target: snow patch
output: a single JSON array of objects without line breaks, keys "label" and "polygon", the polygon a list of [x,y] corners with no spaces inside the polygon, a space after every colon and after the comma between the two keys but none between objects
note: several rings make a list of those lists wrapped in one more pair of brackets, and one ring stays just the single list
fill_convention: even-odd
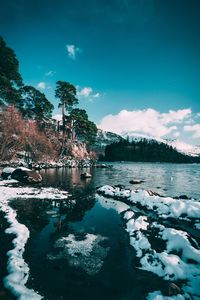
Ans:
[{"label": "snow patch", "polygon": [[94,275],[98,273],[101,269],[103,265],[105,257],[107,256],[107,252],[109,251],[109,247],[103,247],[98,244],[102,241],[107,240],[107,238],[97,235],[88,233],[83,237],[78,237],[73,234],[70,234],[66,237],[62,237],[61,239],[57,240],[54,247],[60,249],[59,253],[53,254],[49,254],[48,257],[51,260],[63,259],[67,259],[69,264],[74,267],[78,267],[82,269],[90,275]]},{"label": "snow patch", "polygon": [[43,298],[33,290],[26,287],[26,285],[29,275],[29,268],[23,258],[23,255],[25,248],[26,243],[29,237],[29,231],[27,227],[17,221],[17,215],[16,211],[9,206],[9,201],[16,199],[28,198],[39,199],[50,199],[55,200],[68,198],[68,193],[64,191],[60,191],[57,189],[49,188],[45,188],[41,189],[28,187],[15,187],[12,185],[18,182],[15,180],[2,180],[0,183],[1,194],[0,205],[0,210],[5,213],[5,217],[10,225],[4,232],[8,234],[13,234],[16,236],[13,241],[14,248],[7,253],[8,257],[8,262],[7,269],[9,274],[4,278],[4,283],[5,287],[9,289],[16,297],[21,300],[31,299],[38,300]]}]

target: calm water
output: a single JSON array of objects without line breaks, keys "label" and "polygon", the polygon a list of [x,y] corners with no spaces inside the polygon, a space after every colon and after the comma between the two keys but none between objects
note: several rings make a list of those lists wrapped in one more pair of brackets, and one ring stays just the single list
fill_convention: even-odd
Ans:
[{"label": "calm water", "polygon": [[[86,181],[80,179],[80,170],[76,169],[51,169],[41,172],[45,179],[45,184],[54,186],[58,186],[70,190],[85,188],[83,189],[92,189],[106,184],[111,185],[122,184],[129,188],[134,188],[151,189],[163,195],[175,197],[174,196],[186,195],[189,197],[200,198],[200,164],[179,164],[157,163],[114,163],[112,169],[91,169],[92,177],[93,178]],[[144,183],[137,185],[128,184],[131,179],[139,179],[144,180]]]},{"label": "calm water", "polygon": [[[139,163],[115,163],[111,169],[91,169],[92,178],[85,180],[80,179],[81,170],[75,169],[50,169],[41,171],[44,179],[43,185],[62,188],[70,192],[71,198],[76,200],[76,204],[72,208],[62,209],[48,201],[28,200],[20,200],[12,204],[17,208],[19,221],[25,224],[31,232],[31,236],[26,246],[25,259],[30,267],[31,275],[28,282],[28,286],[37,290],[43,295],[44,299],[59,300],[99,299],[120,300],[145,299],[147,293],[156,290],[165,290],[166,282],[155,275],[139,269],[134,249],[129,244],[129,238],[126,232],[120,215],[113,209],[107,209],[95,199],[95,191],[97,187],[107,184],[111,185],[122,184],[128,188],[135,187],[128,182],[132,179],[141,179],[145,181],[136,188],[151,189],[163,195],[174,196],[185,195],[196,198],[200,198],[199,186],[200,178],[200,165],[191,165]],[[98,242],[89,258],[83,259],[81,254],[75,259],[64,252],[59,247],[55,249],[55,244],[60,238],[72,235],[79,240],[84,240],[88,234],[98,236]]]}]

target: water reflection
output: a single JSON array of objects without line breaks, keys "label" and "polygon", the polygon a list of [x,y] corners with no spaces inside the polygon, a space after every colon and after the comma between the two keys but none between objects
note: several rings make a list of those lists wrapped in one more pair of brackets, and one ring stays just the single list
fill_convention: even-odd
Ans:
[{"label": "water reflection", "polygon": [[77,169],[70,169],[66,168],[60,169],[50,169],[41,172],[44,178],[44,184],[63,188],[71,192],[82,189],[87,192],[94,191],[96,187],[107,184],[113,185],[118,184],[122,184],[129,188],[135,188],[136,186],[129,184],[129,180],[135,179],[144,180],[144,182],[136,188],[150,189],[167,196],[177,196],[185,194],[189,197],[200,198],[199,188],[200,176],[200,164],[179,164],[157,163],[114,163],[113,168],[105,169],[91,169],[89,173],[93,174],[91,179],[84,180],[80,178],[80,174],[84,171]]}]

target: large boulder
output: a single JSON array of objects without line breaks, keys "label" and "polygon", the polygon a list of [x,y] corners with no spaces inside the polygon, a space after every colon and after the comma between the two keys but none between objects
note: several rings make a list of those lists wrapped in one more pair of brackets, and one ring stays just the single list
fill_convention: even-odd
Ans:
[{"label": "large boulder", "polygon": [[42,176],[38,173],[32,170],[25,168],[21,167],[16,169],[15,169],[11,176],[14,179],[19,181],[23,183],[29,183],[33,184],[36,183],[40,183],[42,180]]},{"label": "large boulder", "polygon": [[5,179],[9,179],[9,178],[15,170],[16,169],[11,167],[7,167],[3,169],[1,175],[2,179],[7,180]]}]

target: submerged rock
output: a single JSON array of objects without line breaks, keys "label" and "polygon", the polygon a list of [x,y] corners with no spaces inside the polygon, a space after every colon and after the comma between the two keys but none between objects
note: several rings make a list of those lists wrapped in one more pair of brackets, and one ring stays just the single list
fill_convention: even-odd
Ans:
[{"label": "submerged rock", "polygon": [[14,179],[20,181],[18,182],[27,183],[32,183],[32,184],[36,183],[40,183],[42,180],[42,176],[38,173],[32,170],[25,168],[19,168],[15,169],[11,176]]},{"label": "submerged rock", "polygon": [[139,184],[144,183],[144,180],[130,180],[129,183],[132,184]]}]

